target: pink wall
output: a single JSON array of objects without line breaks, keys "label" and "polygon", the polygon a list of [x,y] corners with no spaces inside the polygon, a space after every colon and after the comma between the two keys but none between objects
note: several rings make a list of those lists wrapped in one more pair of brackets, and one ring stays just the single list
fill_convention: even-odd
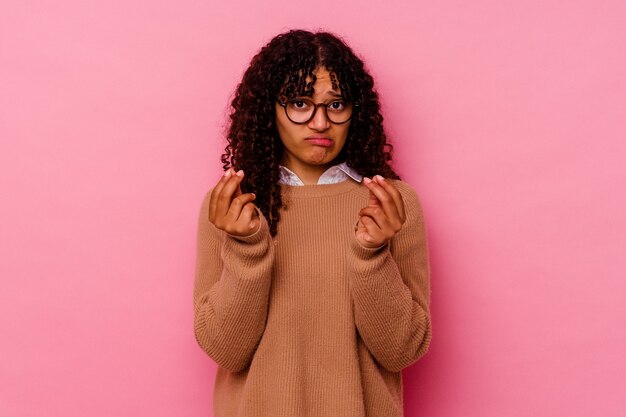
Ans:
[{"label": "pink wall", "polygon": [[299,5],[276,2],[121,1],[3,2],[0,8],[0,283],[0,416],[208,416],[215,365],[195,344],[192,328],[192,293],[197,215],[201,198],[220,173],[219,154],[224,145],[220,133],[227,102],[249,59],[270,37],[291,27],[324,28],[341,33],[365,58],[378,83],[399,172],[422,196],[431,241],[434,337],[428,356],[404,372],[407,416],[453,417],[626,416],[626,310],[625,306],[626,185],[626,3],[621,0],[384,2],[384,6],[322,1]]}]

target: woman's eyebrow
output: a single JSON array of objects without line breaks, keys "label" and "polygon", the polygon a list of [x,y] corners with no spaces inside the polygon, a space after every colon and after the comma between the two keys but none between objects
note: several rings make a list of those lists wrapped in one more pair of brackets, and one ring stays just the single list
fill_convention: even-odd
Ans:
[{"label": "woman's eyebrow", "polygon": [[[343,96],[339,93],[333,90],[330,90],[325,93],[325,96],[329,96],[339,98],[343,98]],[[297,98],[302,98],[306,97],[307,98],[313,98],[313,95],[298,95]]]},{"label": "woman's eyebrow", "polygon": [[342,94],[338,92],[335,90],[328,90],[324,92],[322,92],[318,95],[323,96],[328,95],[336,97],[342,97]]},{"label": "woman's eyebrow", "polygon": [[343,98],[343,96],[335,91],[331,90],[330,90],[323,94],[319,95],[322,97],[328,98],[326,97],[335,98]]}]

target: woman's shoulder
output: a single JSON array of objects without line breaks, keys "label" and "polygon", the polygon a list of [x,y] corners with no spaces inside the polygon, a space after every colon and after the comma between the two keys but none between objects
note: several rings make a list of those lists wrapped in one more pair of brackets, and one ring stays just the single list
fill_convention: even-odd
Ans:
[{"label": "woman's shoulder", "polygon": [[402,195],[404,203],[414,206],[421,211],[421,200],[419,195],[415,188],[410,184],[404,180],[396,179],[390,179],[391,182],[400,193]]},{"label": "woman's shoulder", "polygon": [[211,193],[214,187],[210,187],[207,191],[205,191],[203,196],[201,200],[201,211],[206,212],[208,213],[209,203],[210,201]]},{"label": "woman's shoulder", "polygon": [[407,218],[407,222],[410,224],[415,224],[419,225],[424,223],[424,212],[420,196],[415,187],[403,180],[391,179],[392,183],[402,196],[403,204]]},{"label": "woman's shoulder", "polygon": [[204,194],[201,201],[199,212],[199,226],[202,231],[207,232],[216,237],[222,238],[222,234],[220,230],[216,228],[214,224],[209,220],[209,211],[210,199],[211,193],[214,187],[210,187]]}]

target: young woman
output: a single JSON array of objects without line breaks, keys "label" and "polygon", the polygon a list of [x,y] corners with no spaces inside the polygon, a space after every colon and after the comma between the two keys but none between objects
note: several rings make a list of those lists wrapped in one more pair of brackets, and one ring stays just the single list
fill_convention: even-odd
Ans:
[{"label": "young woman", "polygon": [[295,30],[275,36],[252,60],[233,98],[226,151],[222,156],[225,173],[207,193],[200,209],[194,294],[195,336],[200,347],[219,365],[214,388],[214,417],[391,417],[403,415],[402,370],[426,354],[431,338],[429,265],[426,230],[421,205],[416,192],[390,168],[392,146],[386,142],[377,94],[363,63],[343,41],[331,33]]}]

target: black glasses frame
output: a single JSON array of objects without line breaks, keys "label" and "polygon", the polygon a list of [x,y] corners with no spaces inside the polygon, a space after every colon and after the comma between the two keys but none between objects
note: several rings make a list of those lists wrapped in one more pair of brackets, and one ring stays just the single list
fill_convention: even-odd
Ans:
[{"label": "black glasses frame", "polygon": [[311,100],[306,99],[312,103],[313,103],[314,109],[313,113],[308,120],[301,122],[297,122],[292,120],[289,116],[287,110],[287,104],[297,101],[305,101],[305,99],[293,99],[285,101],[281,101],[280,99],[275,100],[284,108],[285,113],[287,117],[292,123],[299,124],[305,124],[310,122],[315,116],[319,107],[323,107],[326,118],[333,124],[339,125],[344,124],[351,120],[351,119],[354,114],[355,108],[359,107],[359,102],[351,103],[352,107],[352,112],[349,118],[342,122],[337,123],[331,120],[328,116],[327,110],[328,106],[339,100],[334,100],[328,103],[315,103]]}]

